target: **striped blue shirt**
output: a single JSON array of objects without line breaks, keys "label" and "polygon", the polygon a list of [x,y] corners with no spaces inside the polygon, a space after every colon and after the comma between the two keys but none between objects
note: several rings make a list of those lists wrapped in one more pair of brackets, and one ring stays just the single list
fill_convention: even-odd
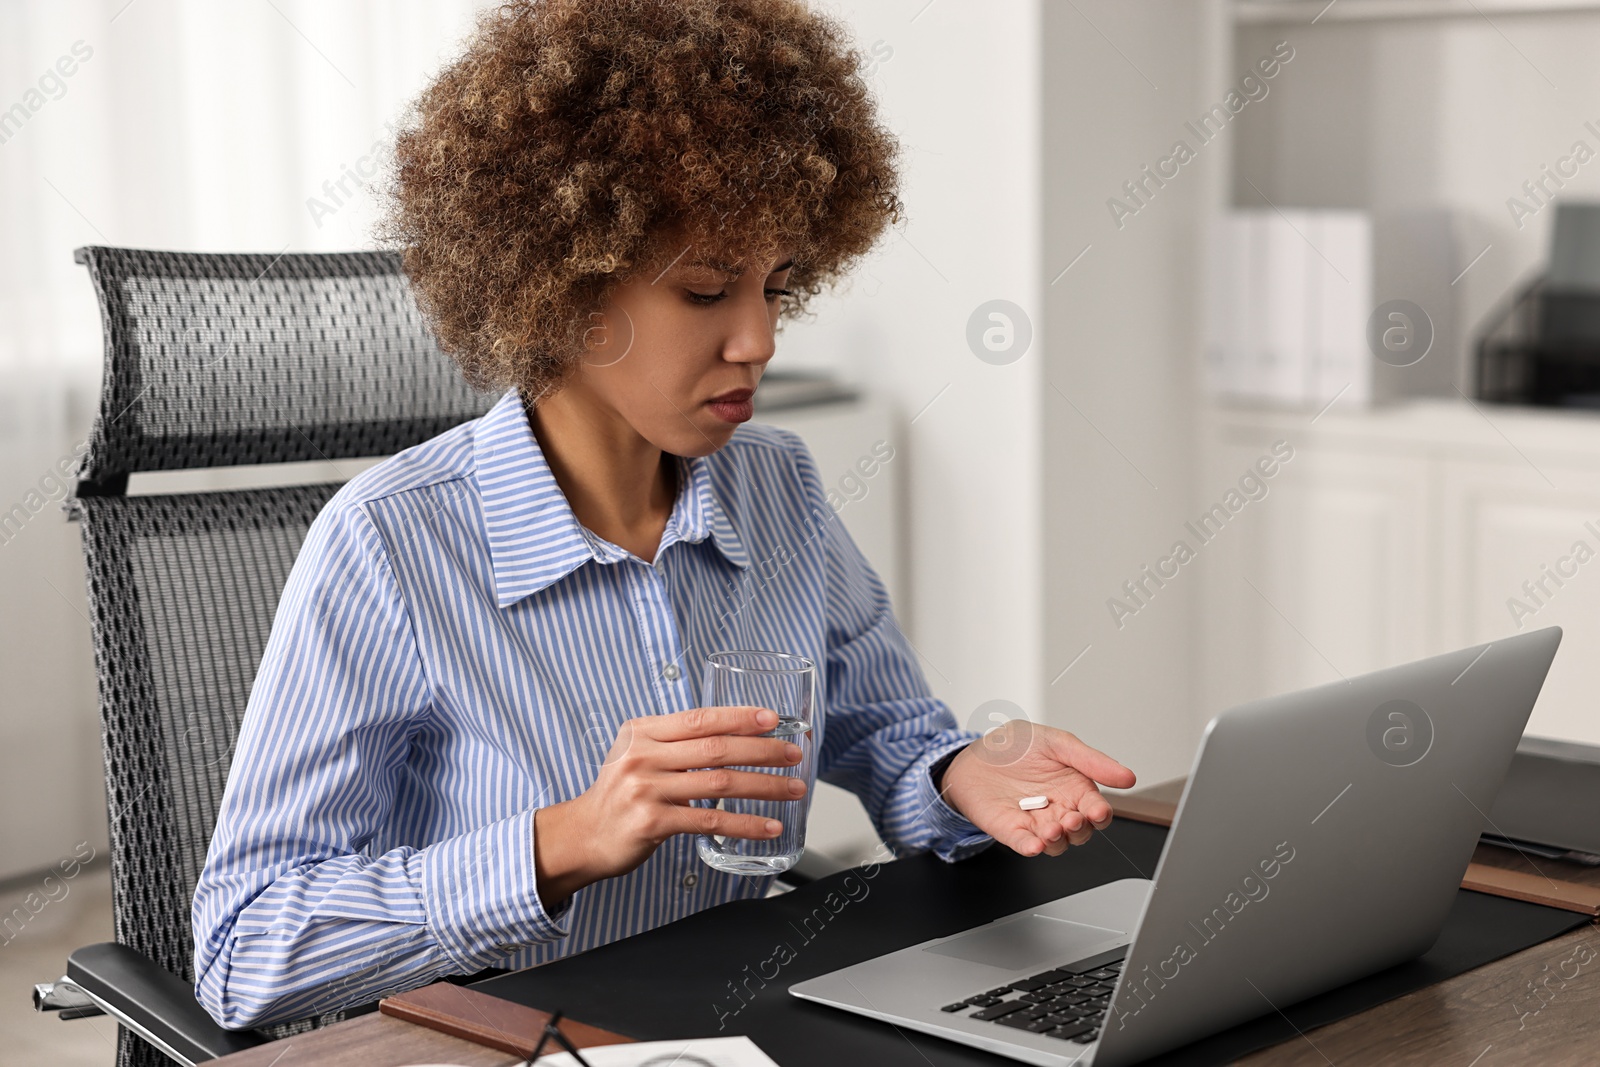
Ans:
[{"label": "striped blue shirt", "polygon": [[938,796],[928,771],[939,759],[974,739],[931,692],[895,620],[885,588],[829,505],[813,456],[795,433],[748,422],[716,454],[678,461],[679,489],[655,561],[646,561],[581,526],[544,459],[515,388],[485,414],[367,469],[339,489],[311,526],[284,589],[244,717],[223,802],[193,906],[197,998],[224,1027],[258,1026],[362,1003],[448,975],[531,966],[657,926],[722,902],[764,896],[772,879],[721,874],[699,861],[691,834],[672,836],[636,871],[585,887],[551,910],[540,903],[534,864],[534,810],[582,794],[624,719],[699,707],[701,664],[710,650],[764,647],[804,655],[817,664],[822,721],[813,729],[820,778],[857,793],[881,836],[898,854],[926,850],[955,861],[993,842]]}]

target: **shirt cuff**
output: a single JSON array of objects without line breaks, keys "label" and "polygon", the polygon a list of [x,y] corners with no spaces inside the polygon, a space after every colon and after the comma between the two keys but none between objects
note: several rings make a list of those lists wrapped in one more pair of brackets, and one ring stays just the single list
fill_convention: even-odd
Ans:
[{"label": "shirt cuff", "polygon": [[552,911],[547,911],[540,899],[535,873],[533,809],[423,848],[423,890],[430,930],[442,949],[466,974],[474,974],[528,945],[567,937],[566,919],[571,903],[570,897]]},{"label": "shirt cuff", "polygon": [[979,738],[982,734],[972,731],[946,731],[942,740],[930,747],[919,760],[914,770],[917,777],[918,802],[932,834],[930,849],[942,860],[954,862],[976,854],[994,843],[993,838],[948,804],[937,790],[931,774],[932,768],[945,756],[958,751]]}]

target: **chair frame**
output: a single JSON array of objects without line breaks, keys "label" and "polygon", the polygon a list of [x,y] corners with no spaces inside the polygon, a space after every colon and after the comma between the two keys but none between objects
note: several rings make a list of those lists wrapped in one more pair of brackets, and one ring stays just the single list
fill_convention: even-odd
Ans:
[{"label": "chair frame", "polygon": [[[101,309],[105,341],[105,373],[98,410],[73,490],[64,505],[69,520],[83,524],[86,553],[115,549],[112,513],[94,523],[95,513],[128,494],[130,476],[141,472],[359,458],[392,454],[484,413],[498,397],[469,390],[443,397],[431,413],[386,410],[374,419],[360,413],[341,423],[256,427],[212,434],[169,425],[164,436],[147,435],[133,419],[116,426],[117,420],[150,393],[154,400],[184,373],[176,364],[153,366],[167,356],[163,350],[142,348],[123,282],[174,278],[207,282],[383,278],[388,293],[387,283],[403,274],[397,252],[254,254],[182,253],[88,245],[74,250],[75,262],[88,268]],[[65,976],[33,987],[34,1007],[69,1019],[106,1014],[174,1062],[190,1065],[263,1044],[270,1039],[258,1031],[224,1029],[198,1004],[191,983],[128,944],[111,942],[81,947],[69,956]],[[130,669],[97,622],[95,566],[90,566],[89,580],[107,779],[112,815],[117,809],[112,692],[121,686],[143,695],[140,671]],[[402,369],[416,367],[418,383],[459,377],[418,317],[404,324],[380,318],[379,344]],[[123,838],[113,817],[111,848],[114,882],[136,846]],[[287,494],[332,494],[338,483],[287,487]],[[191,936],[186,915],[153,921],[184,924],[179,936]],[[184,350],[192,338],[176,335],[172,348]],[[118,937],[125,931],[119,910]]]}]

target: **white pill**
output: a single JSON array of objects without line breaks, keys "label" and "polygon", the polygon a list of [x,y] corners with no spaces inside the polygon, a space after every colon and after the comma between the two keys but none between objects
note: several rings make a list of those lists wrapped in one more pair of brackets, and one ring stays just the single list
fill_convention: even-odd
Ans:
[{"label": "white pill", "polygon": [[1022,798],[1019,802],[1019,807],[1023,810],[1034,810],[1043,808],[1047,806],[1049,802],[1048,797],[1040,795]]}]

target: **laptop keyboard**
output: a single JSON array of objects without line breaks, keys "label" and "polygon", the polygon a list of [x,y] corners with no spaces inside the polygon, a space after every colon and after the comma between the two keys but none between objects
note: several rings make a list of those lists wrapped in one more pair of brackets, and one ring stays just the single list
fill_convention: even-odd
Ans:
[{"label": "laptop keyboard", "polygon": [[1127,946],[1043,972],[942,1007],[943,1013],[962,1013],[972,1018],[1085,1045],[1097,1039],[1127,951]]}]

